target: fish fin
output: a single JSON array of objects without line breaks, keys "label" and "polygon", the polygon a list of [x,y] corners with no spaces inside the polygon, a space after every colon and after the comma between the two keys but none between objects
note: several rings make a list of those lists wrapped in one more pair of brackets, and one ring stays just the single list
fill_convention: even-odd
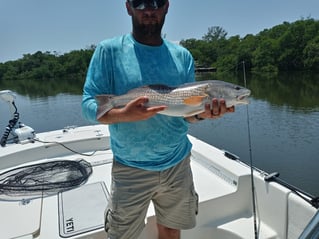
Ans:
[{"label": "fish fin", "polygon": [[95,96],[95,98],[97,102],[97,111],[96,118],[98,119],[102,117],[105,113],[109,111],[113,108],[114,108],[112,101],[113,101],[114,95],[107,95],[103,94],[105,95],[99,95]]},{"label": "fish fin", "polygon": [[202,103],[203,99],[204,99],[208,96],[192,96],[184,99],[184,104],[189,105],[198,105]]}]

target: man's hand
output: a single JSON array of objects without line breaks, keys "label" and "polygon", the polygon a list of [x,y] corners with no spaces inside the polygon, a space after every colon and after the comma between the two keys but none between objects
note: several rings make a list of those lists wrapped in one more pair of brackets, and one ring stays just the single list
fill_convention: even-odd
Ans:
[{"label": "man's hand", "polygon": [[114,108],[101,117],[99,120],[102,123],[108,124],[124,122],[129,122],[145,120],[153,116],[159,112],[164,110],[168,107],[164,105],[160,106],[147,107],[146,105],[148,101],[148,98],[144,96],[141,96],[129,102],[125,107],[116,109],[117,108]]},{"label": "man's hand", "polygon": [[153,116],[159,112],[165,110],[167,107],[165,105],[159,106],[147,107],[146,105],[148,101],[148,98],[144,96],[135,99],[130,102],[123,108],[122,109],[123,118],[127,120],[126,121],[130,122],[131,121],[136,121],[145,120]]},{"label": "man's hand", "polygon": [[[208,118],[214,119],[222,117],[225,113],[230,113],[235,112],[235,107],[233,106],[228,108],[226,107],[226,103],[224,99],[219,99],[214,98],[211,105],[208,102],[205,106],[205,111],[202,113],[197,116],[205,119]],[[210,106],[212,105],[212,107]]]}]

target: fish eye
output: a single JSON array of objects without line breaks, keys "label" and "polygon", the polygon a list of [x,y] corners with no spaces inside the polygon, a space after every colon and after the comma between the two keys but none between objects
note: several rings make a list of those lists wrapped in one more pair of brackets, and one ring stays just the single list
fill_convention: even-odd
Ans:
[{"label": "fish eye", "polygon": [[240,90],[242,88],[240,86],[236,86],[235,88],[236,90]]}]

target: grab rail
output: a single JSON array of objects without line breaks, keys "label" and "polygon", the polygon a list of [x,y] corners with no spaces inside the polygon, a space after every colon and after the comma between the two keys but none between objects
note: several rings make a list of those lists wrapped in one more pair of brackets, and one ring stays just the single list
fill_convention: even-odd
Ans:
[{"label": "grab rail", "polygon": [[304,200],[311,204],[311,205],[317,209],[319,208],[319,197],[316,197],[306,192],[305,192],[298,188],[294,186],[279,178],[279,174],[278,172],[274,172],[264,177],[264,181],[269,182],[273,181],[278,183],[286,187],[296,194]]}]

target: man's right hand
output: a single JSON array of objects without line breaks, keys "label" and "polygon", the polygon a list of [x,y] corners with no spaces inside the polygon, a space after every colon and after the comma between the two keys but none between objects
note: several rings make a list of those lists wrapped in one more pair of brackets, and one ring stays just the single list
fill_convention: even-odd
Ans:
[{"label": "man's right hand", "polygon": [[109,111],[102,116],[99,120],[100,123],[109,124],[124,122],[128,122],[139,121],[148,119],[156,114],[161,111],[165,110],[168,107],[164,105],[158,106],[147,107],[148,98],[145,96],[141,96],[129,102],[125,107],[121,108],[114,108]]}]

